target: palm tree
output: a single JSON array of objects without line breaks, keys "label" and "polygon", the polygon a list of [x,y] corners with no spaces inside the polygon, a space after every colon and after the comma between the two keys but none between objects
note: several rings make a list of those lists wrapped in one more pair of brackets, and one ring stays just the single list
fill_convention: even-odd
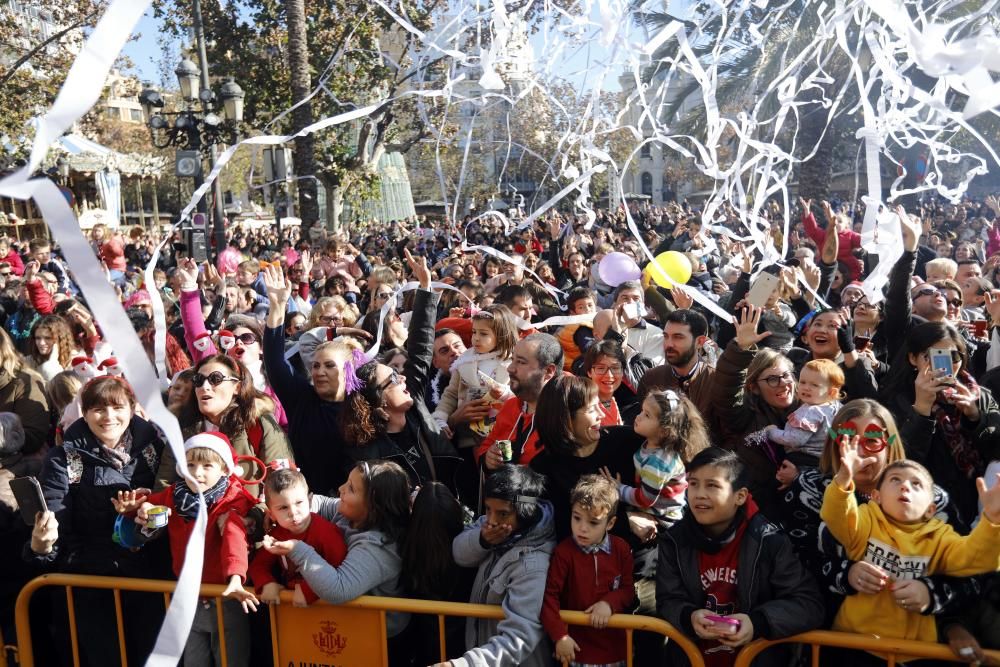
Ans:
[{"label": "palm tree", "polygon": [[[311,81],[304,0],[284,0],[287,24],[290,83],[293,104],[298,104],[310,94]],[[308,233],[311,226],[317,223],[319,216],[316,181],[312,177],[315,173],[314,150],[314,140],[311,134],[295,138],[295,147],[293,160],[295,173],[299,178],[298,185],[299,211],[301,219],[301,232],[304,238],[309,238]],[[297,132],[313,122],[311,102],[306,101],[295,108],[292,114],[293,132]]]},{"label": "palm tree", "polygon": [[[780,108],[775,82],[784,77],[784,71],[795,58],[808,51],[818,55],[823,70],[830,78],[799,93],[795,100],[800,103],[798,132],[795,143],[795,157],[798,161],[799,196],[817,200],[827,198],[833,172],[835,149],[854,120],[843,113],[833,113],[821,103],[844,91],[839,110],[849,109],[857,103],[857,92],[850,79],[851,59],[830,40],[814,46],[815,35],[821,24],[816,2],[797,0],[780,11],[753,8],[740,15],[722,15],[714,3],[699,2],[693,10],[698,22],[684,21],[694,54],[705,66],[717,59],[718,75],[716,98],[721,108],[754,109],[758,119],[773,118]],[[696,108],[679,117],[679,110],[685,99],[701,90],[698,82],[687,76],[677,84],[677,91],[662,107],[662,121],[671,123],[671,133],[704,137],[706,117],[703,108]],[[680,55],[676,46],[669,41],[655,53],[643,74],[646,81],[653,83],[665,75],[669,62]],[[668,13],[638,11],[637,18],[655,32],[678,18]],[[848,45],[857,55],[862,41],[857,25],[852,25],[848,31]],[[758,137],[765,141],[777,141],[784,148],[790,148],[790,136],[768,136]],[[756,39],[750,27],[758,24],[767,25],[761,39]],[[720,50],[717,43],[723,30],[725,34]],[[766,124],[759,132],[771,132]]]}]

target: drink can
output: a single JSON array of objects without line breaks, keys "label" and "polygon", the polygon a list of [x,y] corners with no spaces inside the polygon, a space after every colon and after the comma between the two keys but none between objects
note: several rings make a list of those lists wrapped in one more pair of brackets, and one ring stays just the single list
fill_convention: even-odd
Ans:
[{"label": "drink can", "polygon": [[512,450],[512,444],[510,440],[498,440],[497,444],[500,449],[502,457],[504,461],[511,461],[513,453]]},{"label": "drink can", "polygon": [[152,530],[160,529],[167,526],[168,521],[169,511],[166,506],[155,506],[147,510],[147,515],[146,528]]}]

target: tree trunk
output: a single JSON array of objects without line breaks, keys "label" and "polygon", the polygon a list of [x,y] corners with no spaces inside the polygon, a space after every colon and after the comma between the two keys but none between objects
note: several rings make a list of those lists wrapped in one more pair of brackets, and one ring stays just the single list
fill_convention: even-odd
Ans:
[{"label": "tree trunk", "polygon": [[344,189],[342,185],[336,185],[328,189],[327,206],[327,210],[328,218],[331,222],[332,231],[336,233],[340,231],[342,223],[341,217],[343,213],[344,203]]},{"label": "tree trunk", "polygon": [[[290,79],[293,105],[308,97],[311,86],[308,52],[307,27],[305,13],[304,0],[285,0],[285,6],[287,22]],[[319,216],[317,193],[315,180],[311,178],[303,178],[298,181],[299,213],[302,221],[301,226],[303,236],[308,238],[309,227],[317,223]],[[313,136],[296,137],[293,159],[295,174],[299,177],[312,177],[315,173]],[[311,103],[307,102],[297,107],[292,115],[294,133],[313,123]]]}]

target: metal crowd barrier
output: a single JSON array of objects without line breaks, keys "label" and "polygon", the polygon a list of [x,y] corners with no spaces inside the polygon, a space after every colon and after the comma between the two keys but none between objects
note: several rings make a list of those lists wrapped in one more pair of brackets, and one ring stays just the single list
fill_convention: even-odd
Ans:
[{"label": "metal crowd barrier", "polygon": [[[73,602],[73,589],[78,588],[113,590],[122,667],[127,665],[121,597],[121,591],[161,593],[167,606],[176,582],[170,581],[59,574],[46,574],[31,581],[20,591],[15,608],[19,659],[21,667],[35,667],[28,607],[34,593],[44,587],[64,587],[69,611],[70,639],[74,667],[79,667],[79,644]],[[449,616],[470,617],[501,620],[505,616],[500,606],[369,596],[364,596],[351,602],[336,606],[320,602],[314,605],[353,609],[378,611],[384,628],[386,611],[437,616],[441,661],[447,661],[444,619]],[[704,667],[700,651],[694,643],[665,621],[653,617],[621,614],[611,616],[608,627],[626,630],[628,665],[632,666],[633,633],[638,630],[661,634],[684,650],[693,667]],[[226,587],[219,585],[201,585],[202,597],[215,597],[219,622],[219,643],[223,667],[227,665],[221,595]],[[576,611],[564,611],[560,615],[570,625],[589,625],[589,615]],[[278,642],[276,638],[276,607],[265,605],[270,616],[274,659],[278,666]],[[281,605],[291,605],[292,592],[282,592]]]},{"label": "metal crowd barrier", "polygon": [[[28,608],[34,593],[44,587],[64,587],[69,612],[70,640],[74,667],[79,666],[79,639],[76,627],[73,593],[75,588],[101,589],[113,591],[122,667],[127,665],[121,596],[121,591],[161,593],[167,606],[175,586],[174,581],[117,578],[62,574],[48,574],[32,580],[21,590],[16,603],[15,616],[18,647],[3,645],[4,661],[8,651],[22,667],[35,667]],[[886,654],[889,667],[894,667],[899,656],[914,658],[960,662],[948,646],[941,644],[818,630],[779,640],[756,640],[744,647],[737,656],[735,667],[748,667],[761,652],[775,645],[789,643],[808,645],[812,650],[811,665],[819,667],[820,647],[841,648]],[[315,606],[376,611],[384,629],[387,611],[436,616],[438,620],[438,638],[441,660],[446,662],[445,618],[451,616],[501,620],[505,617],[500,606],[367,596],[342,605],[330,605],[320,602]],[[632,665],[633,632],[641,630],[666,636],[683,650],[693,667],[704,667],[700,650],[691,640],[662,619],[645,616],[618,614],[611,616],[608,627],[626,631],[628,666]],[[202,585],[202,597],[214,597],[219,621],[220,649],[223,667],[227,665],[221,599],[222,585]],[[276,607],[266,606],[271,620],[272,649],[276,666],[278,662]],[[572,625],[589,625],[589,615],[576,611],[562,611],[563,620]],[[1000,651],[985,651],[988,660],[1000,665]],[[282,594],[282,605],[291,605],[292,593],[288,590]],[[387,658],[383,647],[383,665]]]},{"label": "metal crowd barrier", "polygon": [[[815,630],[781,640],[756,640],[746,645],[737,656],[734,667],[749,667],[754,659],[766,649],[777,644],[790,643],[804,644],[811,647],[811,667],[820,667],[820,647],[840,648],[873,652],[886,656],[887,667],[896,667],[898,656],[907,656],[909,660],[913,658],[955,662],[966,662],[957,657],[947,645],[935,643],[838,632],[823,630]],[[992,664],[1000,664],[1000,651],[983,651]]]}]

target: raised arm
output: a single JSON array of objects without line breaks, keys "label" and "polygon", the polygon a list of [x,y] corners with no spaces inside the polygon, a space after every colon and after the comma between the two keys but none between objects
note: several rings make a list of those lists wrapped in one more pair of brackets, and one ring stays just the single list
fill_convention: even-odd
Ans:
[{"label": "raised arm", "polygon": [[439,296],[430,289],[431,275],[424,257],[415,258],[407,248],[404,253],[414,277],[419,282],[420,287],[415,296],[406,347],[407,351],[407,359],[404,372],[408,389],[414,396],[421,396],[431,376],[433,353],[435,318]]}]

